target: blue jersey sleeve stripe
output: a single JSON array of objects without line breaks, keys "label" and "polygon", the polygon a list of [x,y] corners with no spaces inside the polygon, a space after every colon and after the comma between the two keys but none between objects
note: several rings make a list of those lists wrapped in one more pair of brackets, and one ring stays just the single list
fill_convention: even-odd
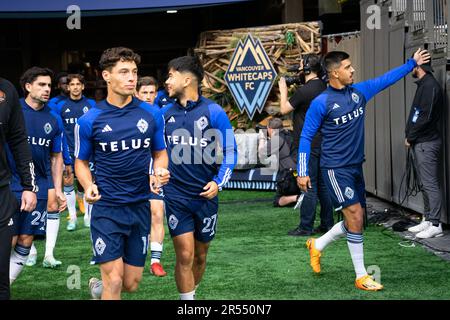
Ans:
[{"label": "blue jersey sleeve stripe", "polygon": [[326,104],[327,94],[322,94],[312,101],[311,105],[306,114],[305,121],[301,135],[299,146],[299,150],[297,168],[298,173],[300,177],[308,176],[308,166],[311,146],[311,142],[315,135],[319,129],[326,115]]},{"label": "blue jersey sleeve stripe", "polygon": [[209,108],[211,120],[211,126],[216,129],[219,130],[221,139],[220,138],[218,142],[222,144],[223,153],[224,157],[221,165],[217,174],[213,180],[218,184],[219,190],[228,182],[231,176],[233,170],[237,162],[237,146],[231,124],[225,112],[219,105],[215,104],[210,104]]},{"label": "blue jersey sleeve stripe", "polygon": [[78,158],[80,147],[79,129],[79,125],[77,123],[75,126],[74,132],[75,142],[75,146],[74,155],[77,159]]}]

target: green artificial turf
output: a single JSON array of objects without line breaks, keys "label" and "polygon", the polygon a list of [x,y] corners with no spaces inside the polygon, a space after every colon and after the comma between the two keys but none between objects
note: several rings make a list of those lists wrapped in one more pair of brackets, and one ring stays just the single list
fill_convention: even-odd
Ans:
[{"label": "green artificial turf", "polygon": [[[373,299],[450,299],[450,264],[420,247],[405,248],[398,245],[402,239],[390,231],[383,232],[381,227],[369,226],[364,235],[365,264],[379,270],[384,290],[380,292],[364,292],[354,288],[354,271],[345,240],[341,240],[331,245],[322,253],[322,274],[315,277],[309,266],[309,255],[304,245],[306,238],[288,236],[287,232],[298,224],[298,212],[290,208],[272,208],[273,192],[231,191],[221,192],[216,239],[211,244],[208,257],[206,273],[196,293],[196,299],[251,299],[290,300]],[[12,299],[90,299],[87,282],[90,277],[100,275],[99,268],[89,264],[91,254],[89,230],[83,227],[83,218],[79,216],[78,229],[73,232],[66,231],[66,221],[64,212],[55,254],[56,258],[62,260],[63,265],[53,270],[41,268],[45,241],[36,241],[39,262],[33,267],[25,267],[22,273],[12,286]],[[139,289],[135,294],[123,293],[123,299],[179,299],[173,274],[175,261],[173,246],[167,231],[162,262],[169,275],[163,278],[153,277],[148,270],[149,260]]]}]

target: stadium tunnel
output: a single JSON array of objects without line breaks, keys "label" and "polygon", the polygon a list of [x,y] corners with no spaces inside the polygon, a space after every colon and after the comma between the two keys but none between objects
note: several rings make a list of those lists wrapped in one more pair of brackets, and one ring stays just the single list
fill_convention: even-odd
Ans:
[{"label": "stadium tunnel", "polygon": [[[17,86],[21,73],[29,67],[35,65],[46,66],[56,71],[82,72],[87,79],[86,94],[93,96],[95,89],[104,88],[98,68],[98,60],[104,49],[115,46],[127,46],[138,52],[142,57],[139,75],[154,75],[161,84],[165,77],[167,62],[172,58],[183,55],[196,46],[200,33],[204,31],[269,25],[294,22],[323,20],[325,33],[327,29],[339,32],[357,30],[359,26],[359,4],[357,0],[348,0],[346,5],[338,10],[323,5],[321,0],[306,1],[286,0],[176,0],[169,1],[159,0],[150,1],[140,0],[118,1],[101,0],[97,1],[82,0],[72,1],[67,0],[59,1],[43,0],[38,2],[30,0],[12,2],[0,2],[0,65],[2,77],[9,79]],[[73,12],[68,7],[76,4],[81,10],[80,29],[68,29],[67,23]],[[346,17],[346,25],[339,21],[339,15]]]}]

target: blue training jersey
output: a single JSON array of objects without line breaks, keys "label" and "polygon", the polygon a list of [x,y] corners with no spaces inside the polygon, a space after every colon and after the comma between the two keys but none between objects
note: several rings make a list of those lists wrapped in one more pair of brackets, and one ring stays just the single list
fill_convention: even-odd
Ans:
[{"label": "blue training jersey", "polygon": [[158,106],[161,108],[162,108],[170,104],[174,103],[174,100],[169,97],[167,92],[165,91],[167,90],[158,90],[157,95],[155,98],[154,103],[154,105]]},{"label": "blue training jersey", "polygon": [[[167,198],[174,196],[188,198],[205,199],[198,194],[204,192],[203,187],[211,181],[216,181],[220,191],[230,178],[237,160],[237,147],[231,124],[224,110],[213,101],[200,96],[197,102],[188,101],[186,108],[177,103],[162,108],[166,129],[165,134],[169,157],[169,169],[171,176],[169,183],[163,189]],[[216,154],[219,146],[223,151],[223,159],[221,165]]]},{"label": "blue training jersey", "polygon": [[98,103],[96,107],[91,109],[79,119],[75,129],[75,157],[81,160],[88,161],[92,154],[94,159],[96,184],[102,197],[97,203],[107,205],[125,205],[149,200],[150,195],[149,178],[149,169],[151,158],[151,152],[164,150],[166,147],[164,139],[164,121],[160,111],[152,106],[133,97],[131,102],[122,108],[112,105],[105,100]]},{"label": "blue training jersey", "polygon": [[306,115],[305,123],[302,132],[299,146],[298,163],[297,169],[299,176],[308,176],[308,165],[312,139],[320,128],[323,139],[320,165],[324,168],[336,168],[359,164],[364,161],[364,116],[367,102],[377,94],[404,77],[418,65],[414,59],[408,59],[407,63],[377,78],[351,85],[339,90],[329,86],[325,91],[312,101],[311,105]]},{"label": "blue training jersey", "polygon": [[61,117],[63,121],[65,134],[70,153],[72,156],[74,153],[74,132],[75,126],[79,118],[89,111],[89,110],[95,106],[95,101],[82,96],[82,98],[78,100],[73,100],[69,98],[61,100],[60,102],[53,106],[53,108]]},{"label": "blue training jersey", "polygon": [[[51,164],[50,153],[62,153],[62,140],[63,126],[61,118],[52,110],[46,105],[41,109],[37,111],[30,107],[24,99],[20,99],[24,116],[25,124],[28,137],[28,142],[31,148],[34,168],[36,179],[36,183],[39,189],[37,193],[37,199],[48,199],[48,189],[53,187],[53,182],[51,172]],[[11,152],[7,150],[9,164],[13,173],[11,186],[11,190],[16,193],[22,193],[23,189],[20,183],[20,178],[17,172],[14,159]]]},{"label": "blue training jersey", "polygon": [[59,95],[54,97],[49,100],[48,103],[47,103],[50,108],[54,108],[57,104],[64,100],[68,98],[68,97],[62,94]]}]

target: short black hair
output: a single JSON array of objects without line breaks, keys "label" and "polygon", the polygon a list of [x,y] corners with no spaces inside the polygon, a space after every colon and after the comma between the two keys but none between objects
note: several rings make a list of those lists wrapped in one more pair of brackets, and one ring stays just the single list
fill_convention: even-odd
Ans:
[{"label": "short black hair", "polygon": [[173,59],[169,62],[168,66],[168,70],[172,69],[176,71],[183,72],[190,72],[196,77],[199,84],[202,82],[204,75],[204,70],[202,65],[198,57],[192,56],[184,56]]},{"label": "short black hair", "polygon": [[349,54],[345,52],[341,51],[332,51],[325,55],[324,60],[324,68],[325,68],[327,72],[329,72],[333,69],[339,67],[342,61],[350,58]]},{"label": "short black hair", "polygon": [[282,120],[280,118],[274,117],[275,118],[271,118],[268,122],[268,128],[275,129],[282,129],[284,127],[283,124]]},{"label": "short black hair", "polygon": [[28,83],[32,84],[39,76],[49,76],[52,80],[54,76],[52,69],[34,66],[25,71],[22,75],[20,79],[20,84],[25,96],[29,95],[27,89],[26,91],[25,85]]},{"label": "short black hair", "polygon": [[142,86],[149,86],[151,85],[155,86],[155,89],[158,90],[158,84],[157,80],[153,77],[149,76],[143,76],[145,77],[140,77],[137,82],[136,90],[139,91]]},{"label": "short black hair", "polygon": [[322,70],[322,60],[320,56],[312,53],[313,54],[307,54],[303,56],[304,68],[306,63],[308,65],[310,70],[315,73],[318,74],[320,74]]},{"label": "short black hair", "polygon": [[131,49],[124,47],[115,47],[107,49],[103,52],[99,62],[99,66],[101,70],[110,70],[116,65],[118,61],[134,61],[138,66],[141,61],[140,55],[136,53]]},{"label": "short black hair", "polygon": [[54,78],[57,83],[58,83],[61,78],[69,76],[68,75],[68,73],[64,71],[60,71],[62,72],[57,73],[55,77]]}]

